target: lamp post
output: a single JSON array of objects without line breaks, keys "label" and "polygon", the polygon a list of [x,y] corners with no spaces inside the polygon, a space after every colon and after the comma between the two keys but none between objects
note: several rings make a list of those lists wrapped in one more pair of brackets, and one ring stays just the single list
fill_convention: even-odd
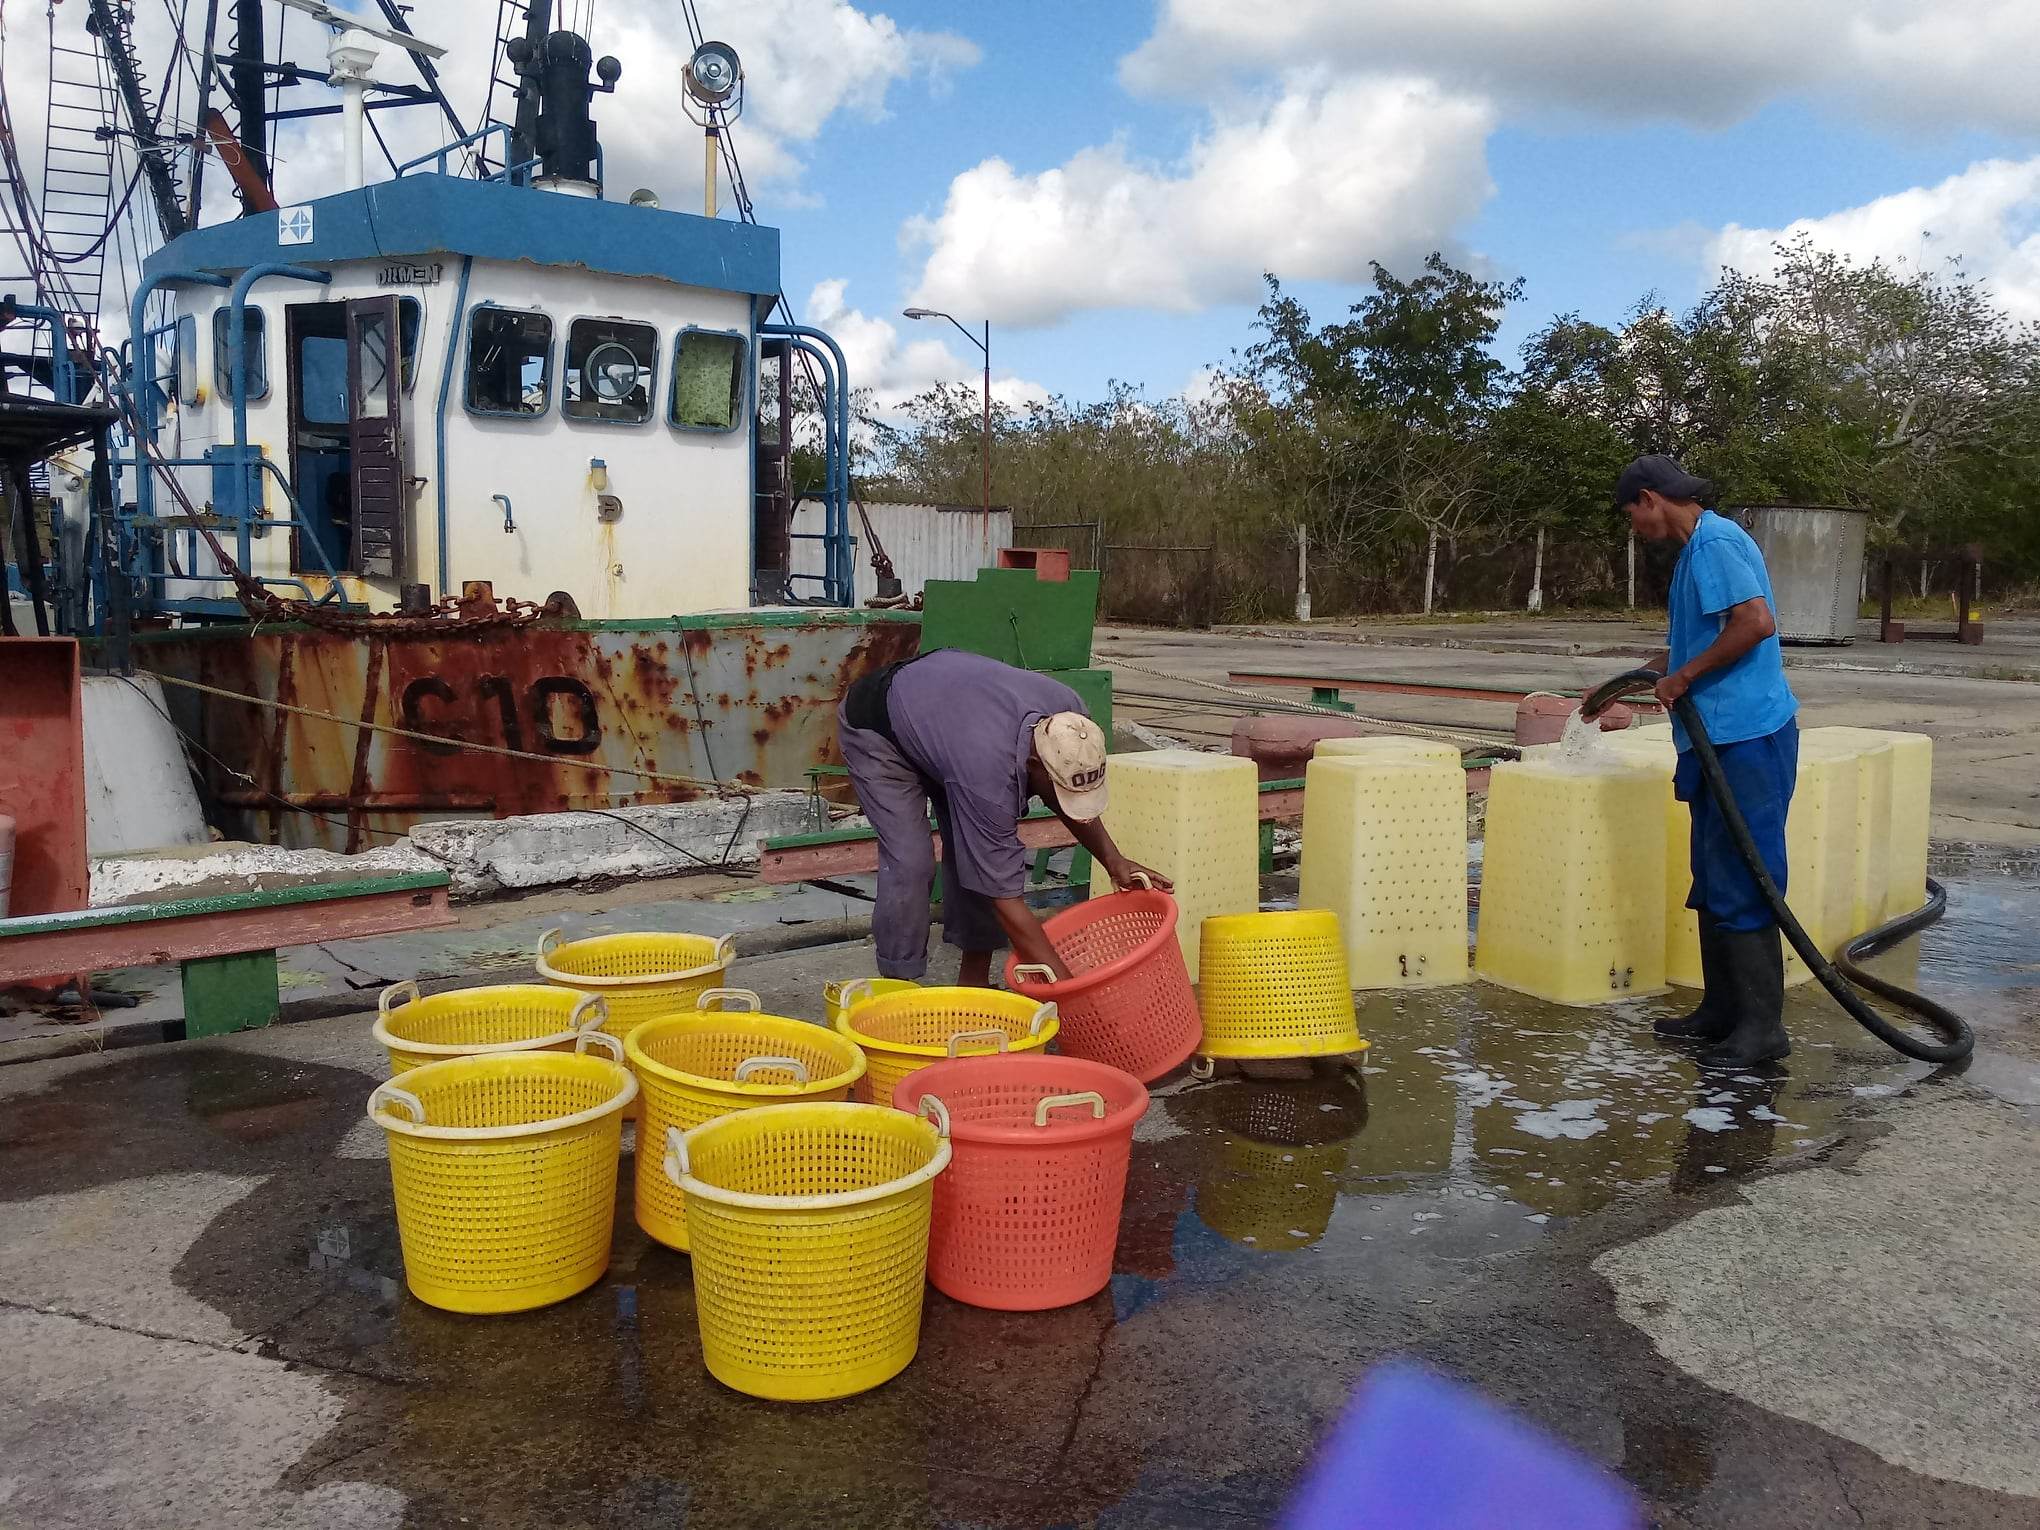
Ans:
[{"label": "lamp post", "polygon": [[947,319],[968,340],[980,349],[983,357],[983,405],[981,449],[982,479],[981,555],[989,558],[989,535],[991,442],[989,336],[989,320],[984,321],[982,339],[948,313],[919,307],[903,309],[903,317],[912,320],[935,318]]}]

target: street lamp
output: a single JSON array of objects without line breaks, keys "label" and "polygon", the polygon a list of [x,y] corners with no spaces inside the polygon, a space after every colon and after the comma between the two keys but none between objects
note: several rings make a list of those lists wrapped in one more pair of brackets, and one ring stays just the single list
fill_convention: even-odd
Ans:
[{"label": "street lamp", "polygon": [[984,321],[982,340],[948,313],[919,307],[910,307],[903,310],[903,317],[912,320],[935,318],[946,319],[983,353],[983,409],[981,454],[982,462],[982,496],[981,545],[982,555],[989,557],[989,536],[991,443],[989,333],[989,320]]}]

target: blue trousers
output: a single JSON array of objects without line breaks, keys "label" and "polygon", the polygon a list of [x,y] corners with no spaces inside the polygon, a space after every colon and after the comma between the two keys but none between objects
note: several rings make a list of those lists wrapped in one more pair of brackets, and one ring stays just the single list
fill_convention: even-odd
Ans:
[{"label": "blue trousers", "polygon": [[[1728,931],[1757,931],[1776,925],[1775,917],[1736,848],[1725,821],[1703,781],[1698,756],[1690,750],[1680,754],[1674,779],[1677,798],[1689,805],[1692,822],[1690,848],[1692,887],[1686,904]],[[1782,895],[1787,890],[1786,823],[1796,779],[1799,737],[1795,721],[1768,736],[1715,747],[1737,806],[1747,824],[1767,871]]]}]

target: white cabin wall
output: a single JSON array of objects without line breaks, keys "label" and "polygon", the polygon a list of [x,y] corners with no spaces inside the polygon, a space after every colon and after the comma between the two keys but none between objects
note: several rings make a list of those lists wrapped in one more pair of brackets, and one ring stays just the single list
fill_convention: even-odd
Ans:
[{"label": "white cabin wall", "polygon": [[[971,581],[980,567],[995,566],[999,552],[1013,544],[1013,521],[1011,509],[994,507],[988,520],[979,508],[866,501],[863,507],[908,596],[921,592],[930,579]],[[810,538],[823,532],[826,512],[817,501],[808,500],[795,511],[791,528],[796,534],[791,551],[792,573],[818,575],[824,571],[824,543]],[[859,605],[877,593],[869,539],[854,507],[849,514],[853,540],[853,600]],[[803,595],[814,594],[821,587],[806,579],[794,588]]]},{"label": "white cabin wall", "polygon": [[[751,301],[743,295],[569,269],[474,261],[443,415],[448,493],[448,591],[476,578],[493,582],[496,596],[535,600],[565,589],[589,618],[651,616],[747,606],[750,586],[752,426],[748,417],[727,435],[682,431],[666,424],[674,342],[683,327],[750,333]],[[248,404],[248,438],[288,475],[291,465],[284,307],[388,295],[416,297],[423,303],[415,377],[403,400],[407,471],[411,483],[404,580],[344,579],[349,595],[382,610],[396,606],[400,582],[439,586],[438,497],[439,396],[459,288],[460,257],[433,257],[444,269],[434,286],[380,287],[382,261],[337,264],[330,286],[270,278],[257,282],[248,301],[265,312],[269,394]],[[565,419],[560,411],[566,332],[574,317],[614,317],[651,323],[660,335],[653,419],[637,426]],[[548,313],[553,321],[552,398],[546,414],[533,420],[472,415],[464,405],[466,316],[487,303]],[[198,318],[202,400],[165,415],[163,454],[189,457],[234,436],[226,379],[213,377],[210,314],[226,300],[226,289],[186,288],[181,303]],[[252,540],[253,570],[268,577],[292,578],[289,535],[279,530]],[[623,513],[613,524],[598,521],[589,461],[601,457]],[[179,474],[195,507],[211,498],[211,471],[197,466]],[[202,543],[193,562],[179,533],[179,560],[188,572],[217,576],[217,565]],[[230,595],[225,583],[175,582],[173,595]],[[265,474],[263,500],[273,518],[288,515],[281,488]],[[511,496],[516,530],[506,535],[496,492]],[[158,487],[157,512],[176,513],[175,497]]]}]

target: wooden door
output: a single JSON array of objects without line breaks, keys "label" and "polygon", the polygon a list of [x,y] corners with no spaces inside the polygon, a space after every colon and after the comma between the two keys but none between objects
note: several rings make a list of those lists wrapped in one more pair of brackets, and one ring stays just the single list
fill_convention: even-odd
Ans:
[{"label": "wooden door", "polygon": [[397,298],[386,296],[347,302],[346,332],[348,344],[350,485],[353,506],[352,567],[364,576],[397,579],[404,575],[405,486]]}]

